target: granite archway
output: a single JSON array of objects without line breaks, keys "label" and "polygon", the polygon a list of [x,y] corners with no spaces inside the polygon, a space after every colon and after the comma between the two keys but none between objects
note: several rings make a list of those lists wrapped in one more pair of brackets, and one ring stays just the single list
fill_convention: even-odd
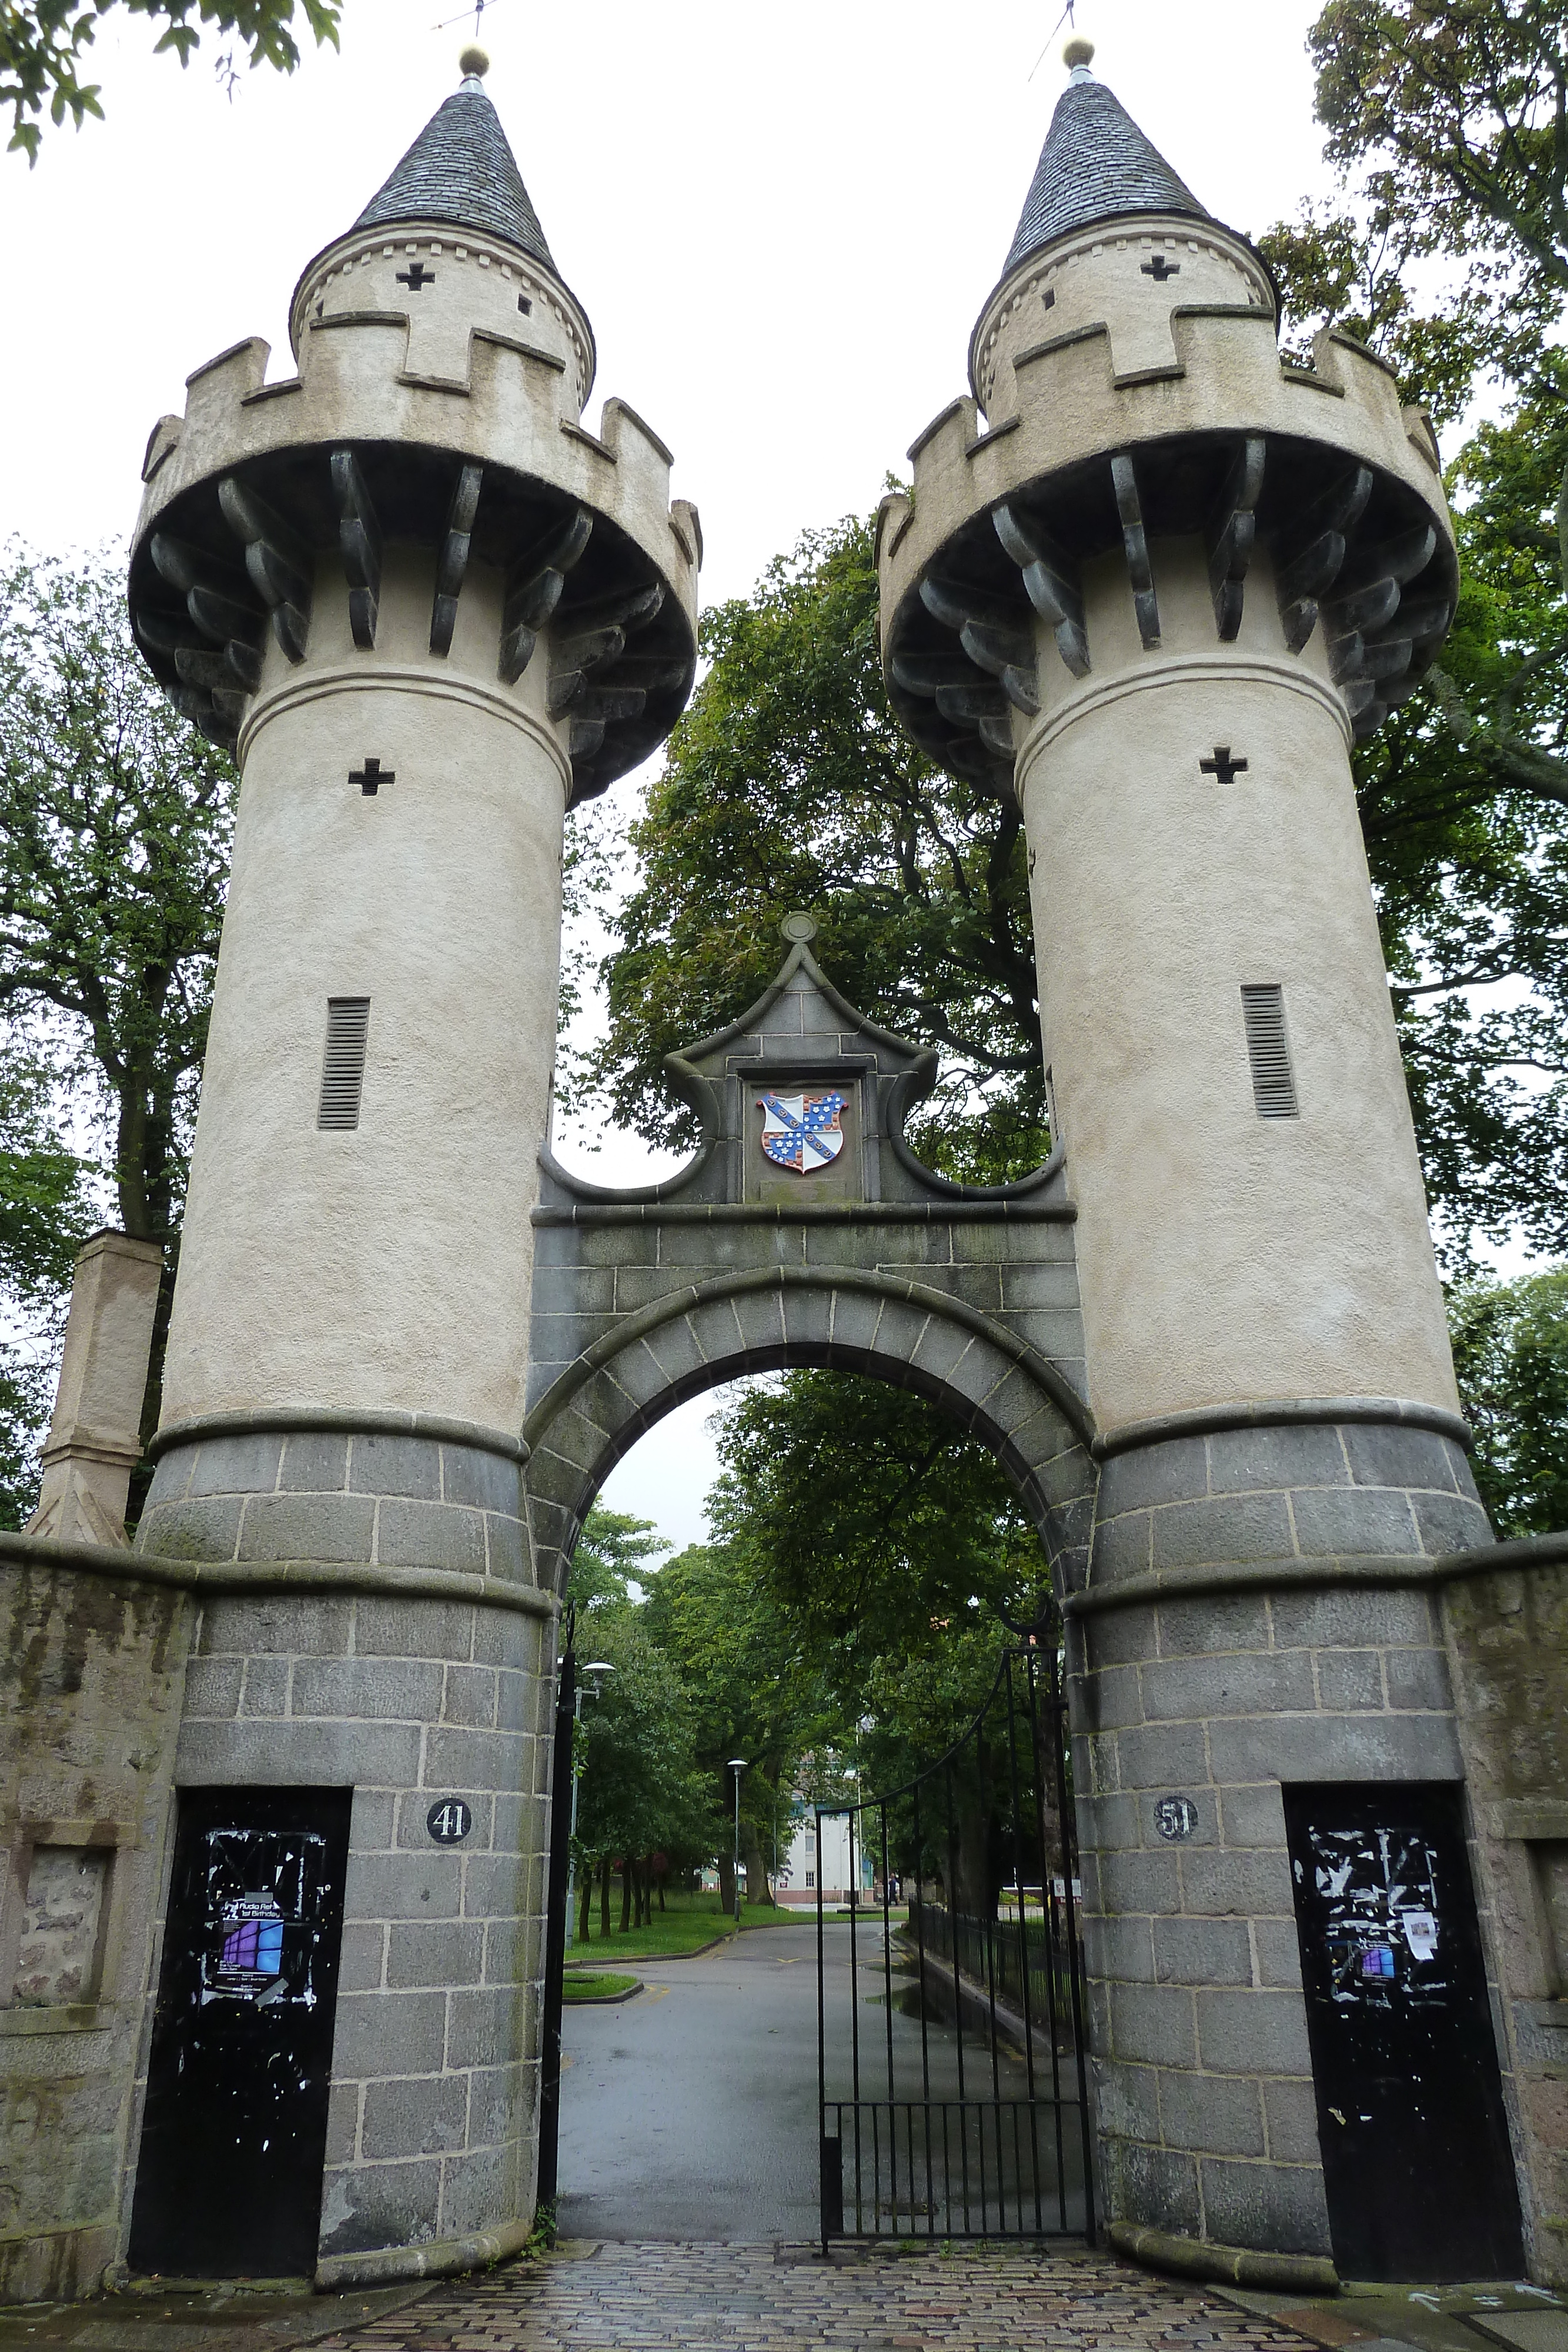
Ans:
[{"label": "granite archway", "polygon": [[[862,1373],[925,1395],[994,1450],[1040,1530],[1059,1595],[1082,1587],[1096,1492],[1069,1202],[1059,1155],[1020,1182],[993,1188],[955,1184],[919,1165],[903,1138],[904,1112],[935,1081],[936,1057],[869,1024],[831,986],[810,954],[810,919],[789,918],[789,953],[770,988],[739,1022],[667,1063],[672,1086],[699,1116],[704,1139],[689,1166],[662,1184],[618,1192],[583,1182],[546,1155],[538,1209],[526,1479],[538,1583],[560,1590],[578,1529],[608,1471],[666,1412],[701,1391],[747,1374],[811,1364]],[[833,1159],[805,1174],[779,1169],[760,1149],[765,1096],[838,1098]]]}]

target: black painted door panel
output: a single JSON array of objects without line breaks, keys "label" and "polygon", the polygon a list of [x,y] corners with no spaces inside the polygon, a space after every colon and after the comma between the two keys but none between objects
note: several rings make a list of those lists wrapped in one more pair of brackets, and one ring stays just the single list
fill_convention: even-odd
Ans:
[{"label": "black painted door panel", "polygon": [[349,1790],[225,1789],[183,1791],[133,2208],[130,2258],[133,2270],[189,2276],[299,2276],[314,2272],[318,2244],[350,1807]]},{"label": "black painted door panel", "polygon": [[1336,2265],[1345,2278],[1452,2281],[1522,2275],[1519,2209],[1458,1788],[1442,1784],[1286,1788],[1284,1795],[1330,2221]]}]

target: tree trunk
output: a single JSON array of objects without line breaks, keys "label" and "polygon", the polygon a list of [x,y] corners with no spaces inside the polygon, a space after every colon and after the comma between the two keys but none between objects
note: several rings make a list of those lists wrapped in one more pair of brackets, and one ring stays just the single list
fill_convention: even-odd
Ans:
[{"label": "tree trunk", "polygon": [[620,1931],[623,1936],[629,1932],[631,1925],[633,1870],[633,1865],[630,1856],[623,1856],[622,1863],[622,1904]]},{"label": "tree trunk", "polygon": [[773,1899],[769,1890],[765,1860],[758,1833],[755,1827],[748,1823],[743,1823],[742,1837],[746,1878],[746,1895],[748,1902],[769,1906]]},{"label": "tree trunk", "polygon": [[600,1865],[601,1929],[601,1938],[607,1939],[611,1933],[611,1917],[610,1914],[612,1859],[607,1855],[601,1858]]},{"label": "tree trunk", "polygon": [[578,1939],[586,1945],[591,1939],[591,1920],[594,1877],[593,1867],[590,1864],[583,1869],[581,1889],[580,1910],[578,1930]]},{"label": "tree trunk", "polygon": [[734,1916],[735,1878],[732,1856],[725,1851],[718,1856],[718,1870],[721,1909],[727,1916]]}]

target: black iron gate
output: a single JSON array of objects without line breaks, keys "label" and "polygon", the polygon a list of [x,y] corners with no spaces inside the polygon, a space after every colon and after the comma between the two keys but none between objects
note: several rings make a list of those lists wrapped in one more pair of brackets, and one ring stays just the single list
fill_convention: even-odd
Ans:
[{"label": "black iron gate", "polygon": [[[1002,1655],[986,1704],[955,1746],[910,1781],[881,1797],[815,1809],[821,2240],[885,2237],[1094,2236],[1082,1976],[1078,1943],[1076,1862],[1059,1634],[1053,1616]],[[848,1923],[827,1914],[836,1892]]]}]

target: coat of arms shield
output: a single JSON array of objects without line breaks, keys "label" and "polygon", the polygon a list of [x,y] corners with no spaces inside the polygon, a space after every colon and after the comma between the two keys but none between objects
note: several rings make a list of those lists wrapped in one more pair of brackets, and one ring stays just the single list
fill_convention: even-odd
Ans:
[{"label": "coat of arms shield", "polygon": [[848,1098],[836,1091],[819,1094],[765,1094],[758,1101],[764,1113],[761,1144],[764,1153],[776,1164],[802,1175],[830,1164],[841,1150],[844,1139],[839,1116]]}]

